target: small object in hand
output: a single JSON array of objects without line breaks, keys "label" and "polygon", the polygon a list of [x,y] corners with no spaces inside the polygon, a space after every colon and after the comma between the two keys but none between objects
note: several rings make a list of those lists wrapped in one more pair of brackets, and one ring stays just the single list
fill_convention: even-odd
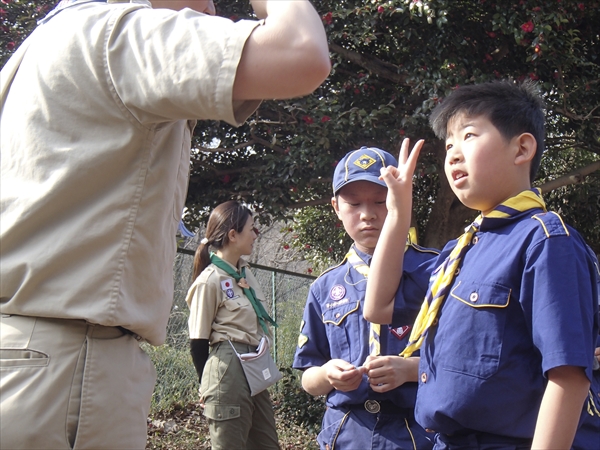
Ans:
[{"label": "small object in hand", "polygon": [[248,289],[250,288],[250,286],[246,280],[245,278],[241,278],[237,283],[241,288]]}]

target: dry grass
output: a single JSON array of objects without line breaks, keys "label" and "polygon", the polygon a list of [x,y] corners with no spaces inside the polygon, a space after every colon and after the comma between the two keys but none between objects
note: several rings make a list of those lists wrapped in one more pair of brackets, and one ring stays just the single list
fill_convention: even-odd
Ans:
[{"label": "dry grass", "polygon": [[[201,450],[210,449],[210,438],[207,423],[198,404],[191,403],[185,407],[176,407],[168,412],[160,412],[148,418],[148,433],[147,450]],[[282,450],[317,450],[316,436],[312,435],[302,428],[292,425],[276,416],[276,421],[280,443]]]}]

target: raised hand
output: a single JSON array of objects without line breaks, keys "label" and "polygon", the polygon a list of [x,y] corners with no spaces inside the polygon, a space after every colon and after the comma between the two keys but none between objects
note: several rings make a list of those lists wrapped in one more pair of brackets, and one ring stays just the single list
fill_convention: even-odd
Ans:
[{"label": "raised hand", "polygon": [[406,213],[410,214],[412,207],[412,180],[416,166],[417,160],[425,140],[418,140],[409,154],[410,140],[407,138],[403,140],[398,159],[398,167],[389,166],[381,169],[381,174],[380,178],[385,182],[388,188],[388,193],[386,201],[386,205],[389,213]]}]

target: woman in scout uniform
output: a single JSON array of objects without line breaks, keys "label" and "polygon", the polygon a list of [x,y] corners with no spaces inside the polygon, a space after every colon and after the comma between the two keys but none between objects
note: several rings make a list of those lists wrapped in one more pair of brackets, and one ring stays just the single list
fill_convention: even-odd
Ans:
[{"label": "woman in scout uniform", "polygon": [[[186,301],[190,309],[189,326],[192,359],[200,379],[200,396],[208,422],[213,449],[279,449],[272,406],[268,390],[252,396],[242,368],[234,349],[241,354],[255,351],[263,335],[271,336],[268,325],[275,325],[262,304],[264,296],[257,281],[250,271],[246,270],[247,262],[240,256],[251,254],[257,233],[251,211],[235,201],[229,201],[216,207],[209,217],[205,236],[196,252],[194,260],[194,281],[188,292]],[[215,253],[208,253],[211,246],[215,249]]]}]

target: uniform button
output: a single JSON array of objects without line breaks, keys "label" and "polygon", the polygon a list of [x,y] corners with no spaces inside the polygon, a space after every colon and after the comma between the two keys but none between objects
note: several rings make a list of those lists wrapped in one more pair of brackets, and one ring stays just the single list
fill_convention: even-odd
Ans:
[{"label": "uniform button", "polygon": [[222,417],[220,413],[216,415],[219,417],[217,418],[221,418]]},{"label": "uniform button", "polygon": [[230,415],[232,415],[232,417],[235,412],[236,411],[232,408],[231,410],[230,408]]},{"label": "uniform button", "polygon": [[476,292],[472,292],[474,293],[471,293],[469,298],[471,302],[477,302],[478,298],[478,293]]},{"label": "uniform button", "polygon": [[338,313],[334,316],[337,318],[341,317],[340,316],[340,313]]},{"label": "uniform button", "polygon": [[429,433],[436,433],[436,431],[428,428],[426,428],[425,431]]},{"label": "uniform button", "polygon": [[478,236],[474,236],[472,239],[472,242],[473,244],[477,244],[479,240],[479,237]]},{"label": "uniform button", "polygon": [[437,326],[439,322],[438,319],[439,318],[435,318],[432,323],[432,326]]},{"label": "uniform button", "polygon": [[455,274],[453,275],[458,276],[460,272],[460,268],[458,268],[455,270]]},{"label": "uniform button", "polygon": [[422,383],[426,383],[427,379],[427,375],[424,371],[421,375],[421,381]]}]

